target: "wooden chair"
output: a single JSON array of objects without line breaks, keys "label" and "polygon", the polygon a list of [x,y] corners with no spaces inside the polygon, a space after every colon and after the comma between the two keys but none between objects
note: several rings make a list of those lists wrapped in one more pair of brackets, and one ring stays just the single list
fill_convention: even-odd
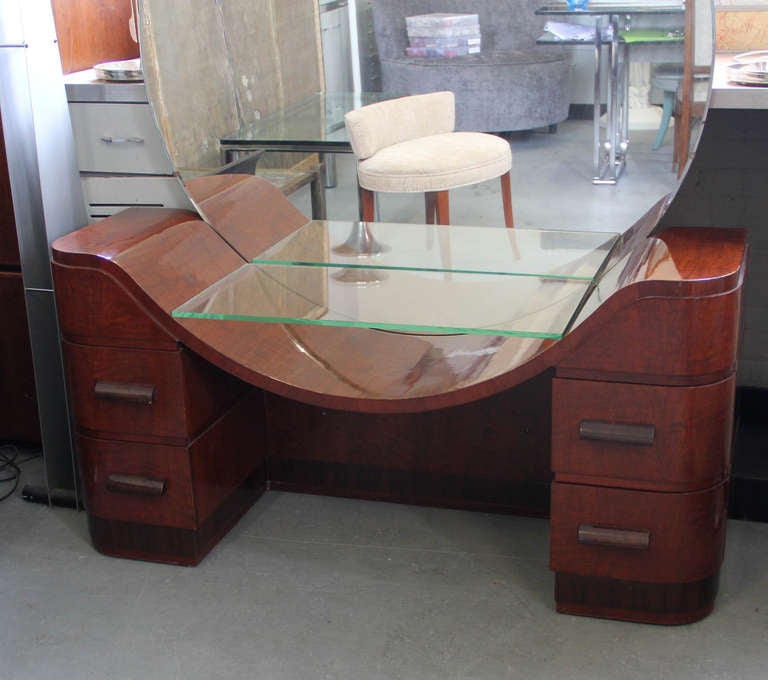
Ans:
[{"label": "wooden chair", "polygon": [[492,134],[454,131],[455,119],[454,93],[445,91],[378,102],[349,112],[344,117],[353,151],[358,159],[357,171],[361,205],[361,218],[365,221],[374,221],[374,193],[425,193],[426,224],[450,224],[448,190],[500,177],[505,226],[514,227],[510,182],[511,150],[507,141]]}]

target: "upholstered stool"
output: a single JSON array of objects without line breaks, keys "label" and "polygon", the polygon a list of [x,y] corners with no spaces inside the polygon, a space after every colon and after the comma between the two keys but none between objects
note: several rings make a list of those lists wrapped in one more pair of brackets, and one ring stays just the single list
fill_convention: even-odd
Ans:
[{"label": "upholstered stool", "polygon": [[454,132],[455,119],[454,96],[452,92],[436,92],[375,103],[346,113],[345,120],[352,148],[358,160],[358,181],[360,189],[362,220],[374,220],[374,193],[425,193],[426,223],[450,224],[448,190],[500,177],[505,223],[507,227],[514,227],[510,185],[511,151],[508,141],[491,134],[472,132]]}]

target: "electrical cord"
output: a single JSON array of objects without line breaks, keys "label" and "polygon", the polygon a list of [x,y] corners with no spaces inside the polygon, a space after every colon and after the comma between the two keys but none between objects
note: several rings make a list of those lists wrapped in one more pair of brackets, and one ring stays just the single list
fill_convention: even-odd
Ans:
[{"label": "electrical cord", "polygon": [[0,490],[5,484],[10,484],[10,488],[0,492],[0,501],[7,499],[15,493],[19,485],[22,471],[20,467],[29,461],[40,457],[42,452],[39,450],[34,450],[25,457],[21,458],[22,450],[15,445],[9,444],[0,444]]}]

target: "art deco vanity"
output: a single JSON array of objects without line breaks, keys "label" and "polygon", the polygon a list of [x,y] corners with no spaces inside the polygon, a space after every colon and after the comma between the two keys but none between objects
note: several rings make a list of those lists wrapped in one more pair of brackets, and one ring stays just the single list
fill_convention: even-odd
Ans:
[{"label": "art deco vanity", "polygon": [[558,611],[660,623],[698,620],[712,609],[723,550],[741,287],[746,250],[742,231],[675,229],[649,236],[659,206],[623,236],[572,232],[309,222],[273,187],[254,177],[219,176],[200,179],[209,211],[242,208],[214,229],[191,212],[134,208],[61,238],[54,245],[53,266],[86,503],[94,546],[107,554],[191,565],[198,563],[266,488],[549,516]]},{"label": "art deco vanity", "polygon": [[[684,623],[699,619],[712,610],[723,553],[742,283],[746,256],[745,234],[739,230],[685,228],[653,233],[669,197],[663,198],[631,227],[617,224],[616,233],[310,221],[273,186],[251,175],[198,173],[185,185],[200,212],[135,207],[62,237],[53,244],[53,270],[83,489],[93,544],[109,555],[188,565],[197,565],[267,488],[549,517],[557,611],[655,623]],[[165,3],[142,2],[155,12],[142,30],[176,25]],[[180,111],[169,109],[159,118],[163,131]]]}]

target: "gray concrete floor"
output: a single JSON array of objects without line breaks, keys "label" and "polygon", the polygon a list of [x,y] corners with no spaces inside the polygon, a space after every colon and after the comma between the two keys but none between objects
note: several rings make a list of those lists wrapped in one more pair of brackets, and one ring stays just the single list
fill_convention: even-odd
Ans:
[{"label": "gray concrete floor", "polygon": [[[548,525],[545,520],[272,492],[268,492],[197,568],[183,568],[104,557],[91,548],[84,513],[26,503],[17,496],[0,503],[0,676],[1,680],[138,679],[392,680],[603,679],[763,679],[768,677],[768,524],[730,521],[720,592],[714,613],[700,623],[679,627],[660,627],[559,615],[554,611],[553,578],[548,569]],[[673,184],[669,145],[656,153],[636,141],[628,171],[617,187],[592,187],[588,125],[567,123],[557,135],[537,134],[513,140],[515,211],[520,227],[625,229]],[[503,224],[496,182],[453,192],[454,223]],[[339,188],[328,193],[331,219],[355,219],[354,165],[350,156],[339,160]],[[422,222],[420,196],[382,200],[382,220]],[[294,200],[308,209],[308,196],[300,194]],[[24,472],[36,484],[34,463]]]},{"label": "gray concrete floor", "polygon": [[360,680],[633,679],[763,679],[768,677],[768,573],[768,524],[730,521],[720,591],[714,613],[699,623],[677,627],[662,627],[560,615],[554,611],[553,578],[548,569],[548,525],[546,520],[273,492],[268,492],[198,567],[185,568],[110,558],[99,554],[90,546],[84,513],[33,505],[15,497],[0,504],[3,531],[0,555],[0,676],[5,680],[92,679],[226,679],[231,678]]}]

